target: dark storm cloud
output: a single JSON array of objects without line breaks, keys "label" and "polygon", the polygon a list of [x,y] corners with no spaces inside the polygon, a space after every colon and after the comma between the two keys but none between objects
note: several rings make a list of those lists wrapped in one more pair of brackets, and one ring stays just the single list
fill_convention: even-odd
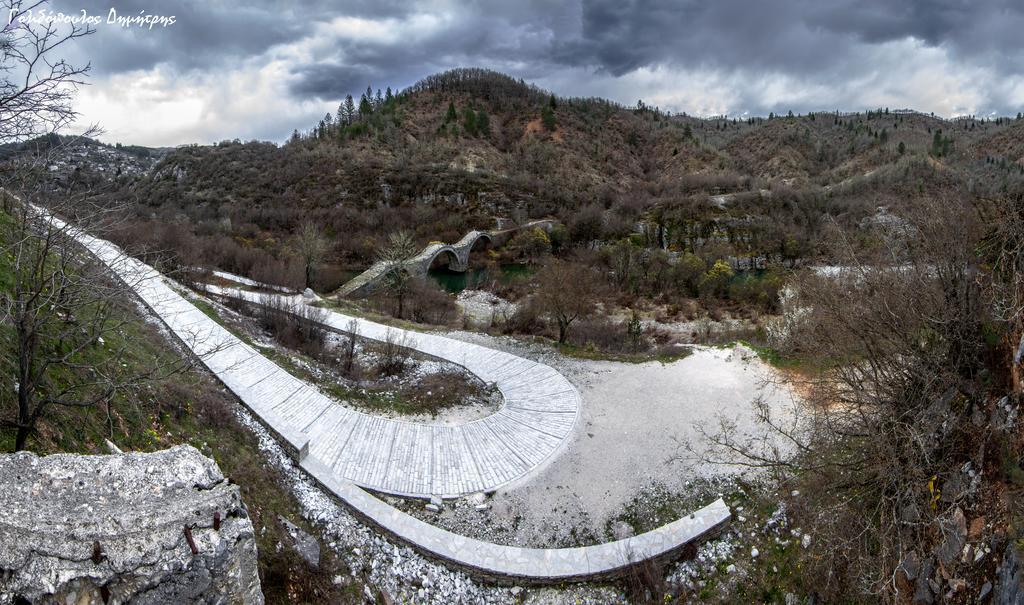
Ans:
[{"label": "dark storm cloud", "polygon": [[378,75],[374,73],[368,68],[346,65],[320,63],[302,67],[296,72],[297,79],[291,89],[294,94],[322,99],[339,99],[364,87]]},{"label": "dark storm cloud", "polygon": [[[112,73],[149,68],[161,63],[181,70],[218,67],[224,63],[261,54],[276,45],[298,41],[311,34],[316,25],[338,17],[358,17],[368,19],[402,19],[413,13],[429,12],[429,8],[401,0],[355,0],[340,2],[329,0],[298,2],[286,0],[253,0],[243,4],[189,0],[174,2],[155,2],[151,0],[53,0],[52,8],[73,15],[83,10],[106,19],[111,7],[120,15],[154,14],[176,16],[176,23],[168,27],[122,29],[111,26],[99,26],[95,35],[84,40],[79,46],[97,68]],[[486,58],[489,50],[502,51],[500,47],[486,49],[481,46],[483,36],[498,34],[487,28],[500,27],[535,18],[544,2],[516,4],[469,8],[462,12],[467,18],[459,19],[444,45],[435,45],[423,50],[464,56],[479,52]],[[380,70],[397,67],[388,58],[400,59],[410,54],[421,60],[427,55],[397,44],[387,47],[368,44],[350,46],[338,39],[338,49],[349,47],[353,53],[368,55],[369,66]]]},{"label": "dark storm cloud", "polygon": [[[578,68],[582,80],[595,73],[615,78],[642,68],[670,67],[714,70],[726,75],[737,72],[809,78],[825,86],[888,67],[872,64],[872,50],[879,45],[912,39],[928,47],[941,48],[962,66],[987,66],[1006,74],[1015,74],[1024,55],[1024,6],[1013,2],[940,0],[894,3],[888,0],[781,0],[773,2],[750,2],[746,0],[583,0],[577,3],[467,3],[452,10],[453,19],[444,30],[411,42],[401,40],[385,43],[339,39],[333,68],[343,74],[357,69],[379,81],[400,82],[395,76],[412,72],[422,76],[438,69],[462,65],[490,66],[523,77],[539,77],[558,68]],[[297,94],[334,95],[348,87],[343,81],[332,87],[323,79],[328,70],[305,67],[292,87]],[[377,16],[400,19],[418,11],[406,5],[399,11],[378,10]],[[835,106],[844,106],[843,99],[835,99]]]},{"label": "dark storm cloud", "polygon": [[[196,0],[156,5],[150,0],[129,0],[112,4],[99,0],[59,0],[58,8],[104,14],[112,5],[121,13],[176,14],[178,24],[160,31],[99,31],[87,48],[97,68],[112,72],[151,67],[159,62],[182,70],[215,68],[224,63],[258,55],[277,44],[299,41],[317,24],[341,16],[402,21],[411,15],[445,13],[450,18],[446,28],[414,40],[358,41],[338,37],[334,54],[314,64],[297,66],[293,90],[299,94],[335,96],[348,85],[344,79],[372,73],[380,80],[389,80],[391,74],[464,64],[488,65],[520,72],[542,73],[549,67],[577,67],[617,76],[642,68],[664,65],[694,68],[771,70],[791,75],[820,74],[858,61],[871,45],[909,38],[947,49],[962,61],[990,61],[1012,70],[1024,43],[1024,5],[1011,1],[917,0],[898,4],[887,0],[782,0],[762,3],[743,0],[586,0],[568,3],[484,1],[458,4],[360,0],[295,4],[278,0],[251,1],[242,6]],[[326,80],[333,72],[342,80],[334,86]]]},{"label": "dark storm cloud", "polygon": [[[406,86],[431,73],[457,66],[485,66],[523,76],[540,76],[550,61],[551,48],[560,31],[572,28],[571,11],[539,3],[470,3],[442,15],[443,26],[417,31],[405,20],[430,14],[408,8],[390,15],[380,12],[375,17],[386,19],[403,34],[392,40],[383,41],[338,37],[333,44],[334,53],[321,63],[303,66],[297,70],[292,89],[296,94],[308,94],[323,99],[339,98],[347,93],[356,93],[372,82]],[[337,14],[351,16],[346,11]],[[331,82],[332,73],[338,78]],[[362,82],[357,81],[361,74],[364,78]]]},{"label": "dark storm cloud", "polygon": [[556,59],[567,64],[592,67],[618,75],[651,65],[710,66],[722,68],[784,65],[792,71],[813,71],[827,66],[832,58],[847,51],[845,41],[818,28],[809,28],[802,18],[797,18],[798,3],[745,2],[734,0],[711,2],[660,0],[647,1],[591,0],[582,3],[582,21],[579,37],[558,42],[554,48]]},{"label": "dark storm cloud", "polygon": [[126,28],[105,24],[96,27],[96,33],[78,43],[80,53],[88,57],[98,72],[113,73],[150,68],[158,64],[168,65],[181,71],[218,67],[224,63],[260,54],[274,45],[297,40],[307,34],[307,24],[297,12],[295,3],[261,2],[234,5],[196,0],[160,3],[149,0],[126,0],[111,2],[103,0],[56,0],[52,8],[73,14],[83,9],[106,20],[112,8],[118,16],[133,16],[141,13],[176,17],[176,22],[168,27],[140,28]]},{"label": "dark storm cloud", "polygon": [[[876,43],[899,39],[910,36],[933,46],[946,45],[960,53],[970,55],[998,50],[1011,50],[1018,53],[1022,45],[1018,34],[1024,12],[1024,6],[1018,2],[994,1],[973,2],[961,0],[913,0],[903,3],[879,2],[860,2],[849,0],[842,0],[830,6],[820,5],[809,7],[808,20],[832,31],[850,34],[865,42]],[[1005,43],[1012,43],[1008,49]]]},{"label": "dark storm cloud", "polygon": [[820,72],[860,57],[864,46],[912,38],[934,47],[945,47],[963,60],[991,58],[992,54],[1020,55],[1024,40],[1019,33],[1024,22],[1024,5],[1007,2],[971,2],[955,0],[915,0],[907,3],[873,0],[747,2],[743,0],[696,1],[692,0],[583,0],[580,36],[555,44],[556,58],[569,64],[594,67],[619,75],[641,67],[662,64],[740,69],[764,67],[792,74]]}]

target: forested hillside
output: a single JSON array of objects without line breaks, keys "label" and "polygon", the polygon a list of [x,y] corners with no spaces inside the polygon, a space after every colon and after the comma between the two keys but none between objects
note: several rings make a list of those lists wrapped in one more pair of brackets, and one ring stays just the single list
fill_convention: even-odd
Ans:
[{"label": "forested hillside", "polygon": [[78,169],[74,178],[58,181],[58,189],[89,183],[96,199],[129,207],[135,219],[124,226],[124,241],[148,241],[152,250],[172,251],[180,263],[211,264],[251,276],[258,266],[262,278],[279,282],[294,281],[298,265],[285,243],[304,221],[319,225],[330,243],[317,287],[333,291],[352,270],[368,266],[389,233],[408,228],[419,243],[454,240],[470,228],[492,226],[495,216],[517,220],[551,215],[565,223],[570,244],[588,244],[640,237],[643,245],[674,251],[713,257],[794,263],[829,260],[831,252],[821,231],[829,225],[852,229],[897,215],[915,199],[955,191],[977,196],[1012,193],[1024,188],[1021,119],[943,119],[906,110],[886,109],[851,114],[834,112],[742,118],[699,118],[669,114],[641,102],[628,108],[603,99],[560,97],[499,73],[477,69],[460,69],[430,76],[402,91],[368,89],[357,99],[349,97],[307,132],[296,132],[288,143],[224,141],[214,146],[184,146],[167,153],[149,170],[92,181]]}]

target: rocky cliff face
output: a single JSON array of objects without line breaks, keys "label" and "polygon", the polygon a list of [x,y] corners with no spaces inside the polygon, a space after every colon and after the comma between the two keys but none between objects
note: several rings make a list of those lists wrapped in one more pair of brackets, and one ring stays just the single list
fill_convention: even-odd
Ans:
[{"label": "rocky cliff face", "polygon": [[215,463],[190,446],[180,446],[160,452],[89,456],[59,454],[42,457],[27,453],[0,456],[0,602],[31,603],[227,603],[262,604],[254,532],[236,485],[229,484]]},{"label": "rocky cliff face", "polygon": [[1024,548],[1015,543],[1010,543],[1007,549],[1002,563],[998,570],[998,576],[993,603],[997,605],[1024,605]]}]

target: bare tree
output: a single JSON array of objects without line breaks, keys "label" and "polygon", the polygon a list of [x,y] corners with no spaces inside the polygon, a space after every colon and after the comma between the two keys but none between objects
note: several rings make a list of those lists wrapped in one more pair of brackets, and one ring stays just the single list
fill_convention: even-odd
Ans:
[{"label": "bare tree", "polygon": [[346,339],[343,352],[344,356],[344,374],[349,377],[353,377],[353,370],[355,369],[356,355],[356,348],[359,326],[357,319],[353,318],[346,325]]},{"label": "bare tree", "polygon": [[62,59],[54,59],[54,52],[74,40],[95,32],[91,27],[72,24],[58,26],[54,21],[41,24],[24,24],[16,16],[37,10],[46,5],[45,0],[3,0],[0,4],[4,20],[15,17],[0,33],[0,144],[23,141],[50,132],[55,132],[72,123],[77,116],[71,105],[78,86],[82,85],[91,66],[74,66]]},{"label": "bare tree", "polygon": [[[116,278],[105,263],[115,266],[132,262],[120,252],[102,261],[80,245],[83,230],[55,218],[50,211],[14,198],[2,232],[4,271],[9,273],[9,281],[0,293],[0,308],[3,314],[3,340],[12,353],[10,362],[16,381],[14,415],[1,420],[4,426],[15,429],[15,450],[22,450],[42,417],[54,406],[86,408],[109,402],[118,391],[163,378],[191,366],[186,360],[153,363],[143,372],[126,372],[126,360],[131,354],[131,342],[120,336],[136,315],[129,290],[146,277],[145,271],[123,272]],[[100,228],[106,213],[97,209],[90,226]],[[82,200],[76,200],[78,217],[83,217]]]},{"label": "bare tree", "polygon": [[554,318],[558,326],[558,343],[565,343],[568,337],[570,326],[577,320],[590,314],[594,311],[599,289],[597,278],[591,270],[584,266],[556,259],[552,259],[538,274],[538,291],[535,297],[542,311]]},{"label": "bare tree", "polygon": [[[803,396],[798,415],[787,417],[756,401],[759,430],[744,432],[728,421],[705,433],[710,448],[700,455],[706,461],[764,468],[799,486],[804,499],[792,503],[795,522],[816,537],[801,562],[809,577],[822,579],[815,589],[826,601],[855,593],[870,594],[894,601],[896,569],[908,556],[929,557],[935,539],[964,496],[955,486],[965,468],[984,468],[986,452],[999,447],[998,429],[981,421],[990,415],[1006,367],[989,335],[1004,329],[983,286],[990,276],[978,253],[982,226],[969,202],[952,197],[926,202],[907,212],[902,234],[869,251],[847,244],[841,230],[833,235],[847,271],[839,278],[806,273],[795,280],[797,307],[808,310],[789,334],[785,352],[808,363],[808,370],[788,378]],[[944,561],[952,574],[956,561]]]},{"label": "bare tree", "polygon": [[329,242],[318,227],[311,222],[304,222],[294,236],[292,245],[304,263],[305,277],[304,288],[311,288],[313,272],[316,265],[322,261],[329,248]]},{"label": "bare tree", "polygon": [[394,232],[389,235],[387,244],[378,251],[376,260],[384,264],[385,271],[382,277],[386,291],[395,298],[397,305],[396,317],[402,317],[404,313],[404,302],[412,286],[411,282],[413,277],[405,263],[416,254],[417,248],[412,235],[406,230]]},{"label": "bare tree", "polygon": [[991,267],[995,278],[990,282],[996,317],[1008,325],[1011,358],[1007,364],[1010,368],[1012,389],[1017,393],[1024,391],[1022,379],[1022,366],[1024,362],[1024,200],[1019,196],[1014,199],[986,200],[979,205],[986,219],[986,224],[994,226],[982,242],[982,249]]},{"label": "bare tree", "polygon": [[384,340],[379,344],[380,357],[377,363],[377,371],[381,374],[387,376],[397,376],[402,374],[409,364],[411,357],[411,349],[415,344],[405,331],[399,331],[388,328]]}]

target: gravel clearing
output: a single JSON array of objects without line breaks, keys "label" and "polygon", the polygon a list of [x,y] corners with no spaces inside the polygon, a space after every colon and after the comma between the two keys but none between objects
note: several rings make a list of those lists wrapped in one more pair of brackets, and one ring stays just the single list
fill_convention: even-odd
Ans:
[{"label": "gravel clearing", "polygon": [[456,332],[450,336],[502,349],[549,364],[562,373],[579,388],[584,403],[574,436],[554,462],[520,484],[502,488],[486,499],[487,509],[479,510],[479,498],[448,502],[440,514],[423,509],[421,502],[392,501],[421,519],[459,533],[506,544],[539,547],[568,546],[597,543],[613,539],[606,528],[638,494],[654,485],[670,491],[682,491],[695,479],[739,474],[741,467],[700,464],[689,458],[682,445],[688,441],[699,451],[703,445],[698,426],[713,432],[721,417],[734,421],[741,430],[757,433],[751,402],[760,396],[781,414],[793,405],[792,395],[773,384],[774,371],[742,344],[727,349],[699,347],[689,357],[670,363],[651,362],[638,364],[570,359],[542,345],[468,332]]}]

